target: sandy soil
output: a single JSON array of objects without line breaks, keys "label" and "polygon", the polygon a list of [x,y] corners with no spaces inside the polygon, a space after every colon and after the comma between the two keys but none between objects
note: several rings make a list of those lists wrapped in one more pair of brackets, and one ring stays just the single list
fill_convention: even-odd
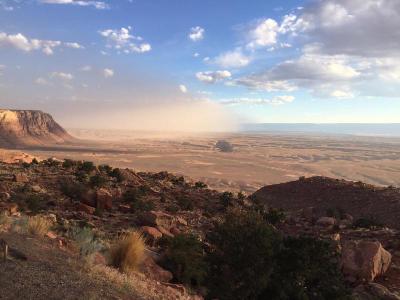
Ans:
[{"label": "sandy soil", "polygon": [[[147,134],[131,132],[80,130],[69,130],[75,136],[84,140],[79,146],[47,149],[30,149],[28,153],[42,157],[71,158],[89,160],[99,163],[105,163],[118,167],[128,167],[140,171],[159,171],[166,170],[191,177],[196,180],[203,180],[211,186],[220,190],[231,190],[251,192],[264,185],[290,181],[302,176],[319,175],[365,182],[377,185],[400,185],[400,139],[376,137],[296,135],[284,134],[213,134],[192,136],[184,135],[163,136],[159,134]],[[222,153],[213,148],[218,139],[225,139],[234,145],[235,151],[231,153]]]}]

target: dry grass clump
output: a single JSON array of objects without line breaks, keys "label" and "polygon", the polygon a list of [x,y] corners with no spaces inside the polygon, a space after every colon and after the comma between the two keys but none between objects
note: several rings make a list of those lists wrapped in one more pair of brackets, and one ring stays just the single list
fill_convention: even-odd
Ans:
[{"label": "dry grass clump", "polygon": [[127,273],[137,270],[140,265],[143,261],[145,257],[145,242],[142,234],[136,231],[131,231],[121,236],[110,249],[110,254],[111,264],[122,272]]},{"label": "dry grass clump", "polygon": [[52,225],[52,222],[46,218],[42,216],[34,216],[28,218],[27,227],[27,232],[31,234],[40,236],[44,236],[49,230]]}]

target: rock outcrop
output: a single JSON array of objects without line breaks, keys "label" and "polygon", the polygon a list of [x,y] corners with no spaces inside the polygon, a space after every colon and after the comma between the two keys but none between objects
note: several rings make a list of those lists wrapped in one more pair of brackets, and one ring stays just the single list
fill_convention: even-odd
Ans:
[{"label": "rock outcrop", "polygon": [[5,147],[26,146],[39,145],[58,144],[72,141],[73,137],[68,134],[50,115],[41,111],[29,110],[0,110],[0,146]]},{"label": "rock outcrop", "polygon": [[383,248],[380,242],[364,241],[349,241],[343,246],[341,264],[342,270],[345,276],[354,278],[356,280],[373,281],[377,276],[382,275],[388,270],[391,262],[391,254]]}]

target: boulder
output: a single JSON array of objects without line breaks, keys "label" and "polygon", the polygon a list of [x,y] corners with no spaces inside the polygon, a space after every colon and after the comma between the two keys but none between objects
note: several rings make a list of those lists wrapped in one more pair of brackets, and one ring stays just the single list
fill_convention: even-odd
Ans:
[{"label": "boulder", "polygon": [[42,190],[42,188],[38,185],[33,185],[31,188],[32,191],[36,193],[40,193]]},{"label": "boulder", "polygon": [[25,183],[29,182],[29,180],[28,176],[24,173],[18,173],[13,175],[13,180],[18,183]]},{"label": "boulder", "polygon": [[142,265],[142,269],[143,273],[147,275],[147,277],[152,278],[150,279],[156,280],[162,282],[167,282],[171,281],[173,277],[172,273],[162,268],[158,265],[156,263],[152,257],[148,256],[144,261]]},{"label": "boulder", "polygon": [[163,212],[159,211],[148,211],[150,212],[145,212],[139,216],[139,221],[142,225],[147,226],[155,227],[160,226],[168,230],[173,227],[175,223],[175,219],[173,216]]},{"label": "boulder", "polygon": [[11,197],[11,195],[7,192],[0,192],[0,201],[6,201],[10,199]]},{"label": "boulder", "polygon": [[383,248],[380,242],[364,241],[349,241],[342,246],[341,268],[344,275],[350,280],[358,280],[373,281],[377,276],[382,275],[388,270],[391,262],[391,254]]},{"label": "boulder", "polygon": [[162,233],[156,228],[147,226],[143,226],[142,228],[141,226],[141,230],[145,235],[148,239],[150,243],[154,245],[155,241],[160,238],[162,237]]},{"label": "boulder", "polygon": [[113,198],[111,193],[107,190],[103,188],[102,188],[96,191],[96,207],[101,210],[111,210],[112,208]]},{"label": "boulder", "polygon": [[317,220],[316,224],[322,227],[331,227],[335,225],[336,223],[336,219],[331,217],[322,217]]},{"label": "boulder", "polygon": [[157,228],[164,236],[173,237],[175,236],[167,229],[162,226],[157,226]]},{"label": "boulder", "polygon": [[96,207],[96,193],[92,190],[88,190],[87,192],[83,193],[83,195],[81,197],[81,202],[87,205],[92,207]]},{"label": "boulder", "polygon": [[87,205],[83,203],[79,203],[78,206],[77,210],[80,211],[84,212],[88,214],[93,215],[95,211],[95,208],[91,206]]},{"label": "boulder", "polygon": [[391,292],[385,287],[379,284],[375,283],[367,283],[369,284],[360,285],[354,289],[352,296],[353,300],[377,300],[375,299],[384,300],[400,300],[400,296],[397,294]]}]

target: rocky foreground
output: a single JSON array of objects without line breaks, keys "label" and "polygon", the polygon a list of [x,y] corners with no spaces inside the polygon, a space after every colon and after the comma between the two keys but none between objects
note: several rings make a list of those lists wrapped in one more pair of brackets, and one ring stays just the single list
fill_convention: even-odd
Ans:
[{"label": "rocky foreground", "polygon": [[[332,266],[340,271],[339,279],[343,277],[343,294],[349,297],[319,297],[317,292],[305,299],[400,299],[400,234],[398,230],[399,211],[398,207],[400,190],[392,187],[383,188],[319,177],[307,179],[302,178],[295,182],[264,188],[252,195],[225,193],[210,190],[203,182],[197,182],[165,172],[155,173],[139,173],[126,169],[114,169],[108,166],[94,166],[91,162],[61,161],[51,159],[40,162],[0,164],[0,236],[18,255],[7,258],[5,262],[0,262],[0,272],[9,276],[0,276],[0,289],[5,299],[26,298],[30,288],[35,289],[36,299],[40,299],[51,286],[53,298],[57,298],[57,291],[62,299],[78,299],[83,289],[82,282],[87,282],[87,295],[94,299],[189,299],[212,298],[212,286],[205,282],[206,275],[181,269],[170,263],[165,263],[165,256],[171,257],[171,251],[179,249],[179,258],[188,254],[179,247],[179,241],[191,245],[190,239],[180,238],[190,234],[207,252],[217,248],[217,239],[209,237],[227,215],[232,212],[261,212],[277,240],[304,237],[326,242],[337,255]],[[142,232],[146,238],[146,256],[136,271],[127,275],[111,267],[107,257],[107,250],[114,239],[133,228]],[[22,231],[26,219],[35,215],[51,220],[51,226],[44,234],[44,238],[32,237],[29,231]],[[79,234],[73,234],[77,229],[93,233],[89,236],[90,243],[82,244]],[[197,254],[183,263],[186,268],[199,259]],[[239,293],[233,299],[261,299],[246,293],[241,298]],[[67,271],[65,281],[54,275],[62,272],[64,267]],[[272,299],[288,299],[283,296],[269,294]],[[18,292],[12,287],[9,278],[14,278],[12,283],[19,287]],[[313,278],[303,292],[313,288]],[[235,246],[252,248],[250,239],[246,245]],[[272,286],[265,291],[275,292]],[[280,265],[276,269],[285,274]],[[29,279],[28,274],[34,275],[35,279]],[[105,279],[108,283],[100,289]],[[213,264],[207,272],[212,273]],[[18,276],[26,271],[25,277]],[[241,292],[251,289],[244,287]]]}]

